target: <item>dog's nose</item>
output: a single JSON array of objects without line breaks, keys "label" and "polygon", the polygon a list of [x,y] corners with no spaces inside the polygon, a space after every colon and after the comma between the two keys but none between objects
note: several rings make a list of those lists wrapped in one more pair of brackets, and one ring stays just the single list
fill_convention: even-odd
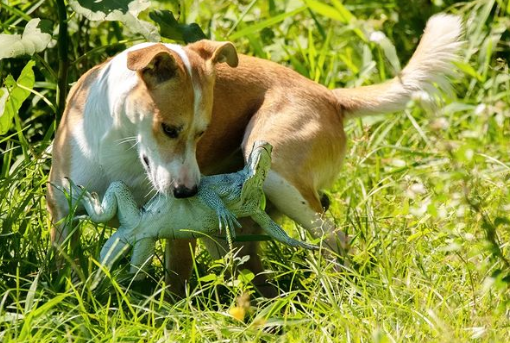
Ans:
[{"label": "dog's nose", "polygon": [[180,185],[173,189],[173,193],[175,198],[187,198],[196,195],[198,191],[198,187],[196,185],[191,188],[186,187],[182,185]]}]

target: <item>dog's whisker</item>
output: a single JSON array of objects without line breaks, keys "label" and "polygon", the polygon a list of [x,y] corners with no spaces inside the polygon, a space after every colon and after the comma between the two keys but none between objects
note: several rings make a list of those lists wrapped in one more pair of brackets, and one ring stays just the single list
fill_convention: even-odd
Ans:
[{"label": "dog's whisker", "polygon": [[132,137],[131,138],[127,138],[117,141],[117,145],[119,145],[119,146],[123,144],[129,143],[130,145],[130,147],[126,150],[128,151],[133,149],[137,147],[137,145],[141,142],[137,139]]},{"label": "dog's whisker", "polygon": [[[151,182],[151,186],[149,190],[145,196],[145,197],[149,197],[152,194],[156,194],[158,193],[157,190]],[[149,180],[150,181],[148,177],[147,180]]]},{"label": "dog's whisker", "polygon": [[130,150],[136,148],[137,146],[140,142],[138,140],[136,143],[131,145],[131,147],[127,150]]},{"label": "dog's whisker", "polygon": [[135,136],[130,136],[132,137],[127,137],[117,140],[116,143],[120,145],[121,144],[127,143],[135,141],[137,144],[138,142],[138,138]]}]

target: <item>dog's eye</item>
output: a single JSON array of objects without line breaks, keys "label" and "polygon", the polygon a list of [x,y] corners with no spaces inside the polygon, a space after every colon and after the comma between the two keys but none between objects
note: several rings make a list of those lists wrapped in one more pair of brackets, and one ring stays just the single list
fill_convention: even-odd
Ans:
[{"label": "dog's eye", "polygon": [[164,123],[162,123],[162,129],[165,135],[169,137],[170,138],[174,139],[178,137],[179,133],[180,130],[177,128],[173,126],[170,126]]}]

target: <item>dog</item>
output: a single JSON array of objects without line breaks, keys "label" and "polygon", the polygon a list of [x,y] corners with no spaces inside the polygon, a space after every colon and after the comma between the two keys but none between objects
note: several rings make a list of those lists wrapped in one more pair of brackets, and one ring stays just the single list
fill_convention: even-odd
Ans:
[{"label": "dog", "polygon": [[[146,43],[134,46],[84,74],[70,91],[65,112],[55,137],[47,200],[54,223],[51,240],[58,246],[69,234],[70,227],[58,224],[69,212],[68,199],[59,190],[67,177],[102,196],[111,181],[121,180],[131,188],[140,206],[157,191],[183,199],[196,194],[200,175],[231,171],[239,167],[235,156],[246,155],[255,141],[264,140],[273,146],[273,163],[263,188],[274,212],[284,214],[308,230],[313,237],[322,237],[324,245],[334,252],[341,253],[347,242],[345,236],[325,217],[320,192],[334,182],[341,168],[346,146],[344,123],[349,118],[403,110],[415,92],[435,92],[435,85],[446,86],[461,45],[462,23],[457,16],[439,14],[429,20],[420,43],[406,67],[394,79],[380,84],[349,89],[329,89],[310,80],[290,69],[270,61],[239,54],[231,43],[204,40],[184,46]],[[174,291],[182,288],[182,281],[188,277],[191,270],[190,244],[194,247],[194,241],[169,241],[166,246],[167,269],[175,272],[167,277]],[[251,256],[248,267],[257,272],[263,270],[254,243],[247,243],[243,252]],[[263,275],[258,274],[258,283],[264,283]],[[249,223],[242,223],[249,230],[254,230]]]}]

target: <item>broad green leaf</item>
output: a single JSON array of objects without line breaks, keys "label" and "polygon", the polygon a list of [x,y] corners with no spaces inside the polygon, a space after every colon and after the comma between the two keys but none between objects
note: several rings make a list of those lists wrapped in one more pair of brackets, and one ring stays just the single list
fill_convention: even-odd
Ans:
[{"label": "broad green leaf", "polygon": [[470,76],[474,77],[475,78],[479,81],[483,81],[483,79],[482,77],[470,64],[462,62],[454,62],[455,65],[462,71]]},{"label": "broad green leaf", "polygon": [[211,282],[216,280],[217,278],[218,277],[214,274],[209,274],[204,276],[203,276],[198,279],[201,282]]},{"label": "broad green leaf", "polygon": [[346,23],[349,23],[355,18],[353,14],[343,5],[341,1],[337,0],[332,0],[333,5],[341,16],[343,17]]},{"label": "broad green leaf", "polygon": [[188,24],[180,24],[175,18],[172,12],[167,10],[161,11],[154,11],[149,14],[150,18],[158,24],[160,28],[160,33],[163,37],[178,41],[182,41],[186,43],[190,43],[195,42],[199,40],[207,38],[206,36],[198,24],[194,23]]},{"label": "broad green leaf", "polygon": [[1,127],[1,121],[3,117],[3,114],[5,110],[5,106],[8,98],[8,94],[9,94],[6,88],[0,88],[0,129]]},{"label": "broad green leaf", "polygon": [[342,14],[334,7],[325,4],[319,1],[311,0],[305,0],[305,2],[311,10],[321,15],[331,19],[339,21],[346,24],[349,22]]},{"label": "broad green leaf", "polygon": [[247,27],[241,30],[234,33],[227,38],[233,40],[259,31],[266,27],[268,27],[282,21],[287,18],[295,15],[305,10],[308,7],[301,7],[297,9],[287,13],[283,13],[271,18]]},{"label": "broad green leaf", "polygon": [[105,0],[101,1],[93,0],[70,0],[69,4],[76,13],[80,14],[93,21],[120,21],[133,32],[140,33],[149,41],[160,41],[160,36],[156,27],[149,23],[138,19],[138,15],[143,11],[150,7],[150,1],[144,0]]},{"label": "broad green leaf", "polygon": [[238,281],[240,281],[246,284],[250,283],[255,277],[254,273],[247,269],[244,269],[240,271],[238,275]]},{"label": "broad green leaf", "polygon": [[0,59],[17,57],[24,55],[32,55],[37,52],[43,51],[47,46],[51,39],[51,35],[42,31],[40,27],[41,20],[37,18],[29,21],[26,26],[22,35],[16,34],[0,34]]},{"label": "broad green leaf", "polygon": [[11,75],[8,75],[4,82],[6,88],[0,89],[1,94],[0,95],[0,135],[5,134],[11,127],[14,116],[17,114],[23,103],[28,97],[30,95],[30,91],[33,87],[35,82],[35,77],[32,69],[35,63],[34,61],[30,61],[23,69],[17,81],[15,81]]}]

